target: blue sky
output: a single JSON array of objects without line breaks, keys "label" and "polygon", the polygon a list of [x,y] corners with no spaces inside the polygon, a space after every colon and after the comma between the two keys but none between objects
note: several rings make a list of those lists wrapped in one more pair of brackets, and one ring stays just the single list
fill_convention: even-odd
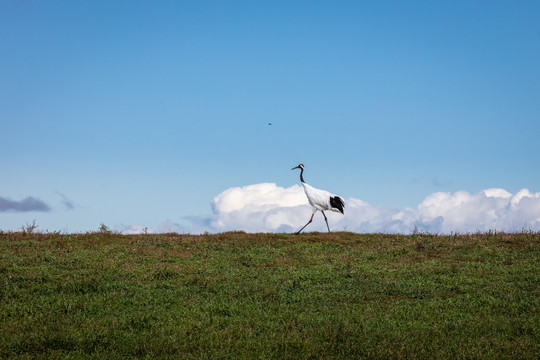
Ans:
[{"label": "blue sky", "polygon": [[[439,192],[476,194],[485,189],[501,188],[514,195],[522,188],[539,193],[540,113],[540,1],[339,1],[153,1],[26,1],[0,0],[0,129],[2,141],[0,187],[0,229],[13,230],[35,219],[41,230],[84,231],[98,229],[100,222],[119,229],[137,224],[153,228],[166,221],[179,225],[189,217],[202,217],[212,213],[211,201],[227,189],[269,182],[287,188],[299,182],[297,173],[289,170],[300,162],[306,165],[305,179],[314,186],[382,208],[416,208],[427,196]],[[42,203],[33,211],[21,211],[34,200]]]}]

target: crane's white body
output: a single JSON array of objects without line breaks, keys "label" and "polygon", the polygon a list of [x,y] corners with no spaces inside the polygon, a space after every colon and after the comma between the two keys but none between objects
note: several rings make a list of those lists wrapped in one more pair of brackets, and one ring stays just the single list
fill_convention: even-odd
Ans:
[{"label": "crane's white body", "polygon": [[344,209],[345,204],[342,198],[327,191],[315,188],[304,182],[303,176],[304,166],[302,163],[293,169],[293,170],[297,168],[301,169],[300,178],[305,193],[309,202],[313,207],[312,216],[306,225],[299,230],[296,234],[298,234],[308,225],[312,222],[314,214],[319,210],[323,214],[329,233],[330,231],[327,218],[323,211],[327,210],[344,213],[343,207]]},{"label": "crane's white body", "polygon": [[330,198],[336,196],[336,195],[324,190],[318,189],[313,187],[306,183],[302,182],[302,185],[309,202],[313,207],[313,215],[317,210],[321,211],[330,210],[336,212],[340,211],[336,208],[332,207],[330,203]]}]

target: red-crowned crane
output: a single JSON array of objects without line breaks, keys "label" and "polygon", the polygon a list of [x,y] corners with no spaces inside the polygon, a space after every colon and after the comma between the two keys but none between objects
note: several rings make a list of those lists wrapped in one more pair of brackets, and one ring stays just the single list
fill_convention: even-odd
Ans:
[{"label": "red-crowned crane", "polygon": [[308,225],[312,222],[313,217],[317,210],[322,211],[329,233],[330,231],[326,215],[324,213],[325,210],[329,210],[344,213],[343,209],[345,205],[342,198],[327,191],[314,188],[305,182],[303,177],[304,165],[300,163],[299,165],[291,169],[292,170],[299,168],[301,169],[300,178],[304,190],[309,202],[313,207],[313,211],[310,219],[307,224],[294,234],[297,235]]}]

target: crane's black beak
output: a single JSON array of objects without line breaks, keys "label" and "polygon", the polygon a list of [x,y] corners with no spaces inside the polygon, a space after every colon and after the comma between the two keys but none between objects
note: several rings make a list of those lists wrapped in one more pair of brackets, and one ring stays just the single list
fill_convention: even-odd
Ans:
[{"label": "crane's black beak", "polygon": [[293,170],[297,168],[300,168],[300,166],[295,166],[297,167],[294,167],[290,170]]}]

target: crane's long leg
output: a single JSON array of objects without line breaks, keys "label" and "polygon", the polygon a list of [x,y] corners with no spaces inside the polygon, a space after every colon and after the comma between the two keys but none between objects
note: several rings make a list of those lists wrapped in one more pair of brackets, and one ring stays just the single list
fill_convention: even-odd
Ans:
[{"label": "crane's long leg", "polygon": [[314,215],[314,213],[313,213],[310,219],[300,230],[295,233],[295,235],[301,234],[300,233],[305,227],[311,223]]},{"label": "crane's long leg", "polygon": [[327,218],[324,213],[324,211],[321,211],[324,217],[328,230],[328,232],[331,232],[328,224]]}]

